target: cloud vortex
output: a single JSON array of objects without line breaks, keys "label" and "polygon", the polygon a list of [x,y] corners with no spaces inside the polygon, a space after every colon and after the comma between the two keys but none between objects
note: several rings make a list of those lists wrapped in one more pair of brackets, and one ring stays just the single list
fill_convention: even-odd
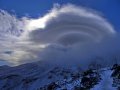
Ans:
[{"label": "cloud vortex", "polygon": [[[56,62],[60,64],[62,61],[62,64],[66,62],[66,63],[71,62],[72,63],[76,61],[77,62],[81,62],[83,61],[79,59],[82,59],[84,60],[90,58],[90,57],[101,56],[104,54],[105,55],[109,52],[113,52],[111,48],[112,46],[111,42],[112,43],[116,38],[112,37],[116,35],[116,32],[111,24],[104,18],[95,11],[87,8],[81,7],[76,6],[71,4],[66,4],[68,5],[59,6],[61,5],[56,5],[46,14],[42,17],[41,17],[34,19],[32,18],[24,17],[20,19],[10,14],[2,11],[0,14],[0,17],[1,21],[4,17],[4,22],[0,22],[0,33],[1,31],[2,33],[0,37],[1,41],[0,42],[2,46],[0,54],[2,60],[13,63],[18,64],[34,61],[43,60],[47,61],[46,60],[50,63],[52,62]],[[6,35],[3,31],[15,32],[13,34],[9,33],[7,34],[8,38]],[[109,44],[110,44],[109,48],[107,48],[108,43]],[[106,39],[109,38],[108,40]],[[1,40],[4,39],[6,40]]]}]

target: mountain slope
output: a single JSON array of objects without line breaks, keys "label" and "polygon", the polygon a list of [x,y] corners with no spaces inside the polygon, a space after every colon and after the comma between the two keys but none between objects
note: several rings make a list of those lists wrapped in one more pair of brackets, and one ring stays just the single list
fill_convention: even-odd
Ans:
[{"label": "mountain slope", "polygon": [[49,70],[42,67],[44,66],[40,65],[39,65],[35,63],[28,63],[30,64],[26,64],[14,67],[5,66],[1,66],[0,69],[0,90],[120,90],[120,66],[116,64],[111,68],[106,68],[94,69],[90,68],[87,70],[82,70],[78,67],[74,67],[68,68],[58,67],[50,68]]}]

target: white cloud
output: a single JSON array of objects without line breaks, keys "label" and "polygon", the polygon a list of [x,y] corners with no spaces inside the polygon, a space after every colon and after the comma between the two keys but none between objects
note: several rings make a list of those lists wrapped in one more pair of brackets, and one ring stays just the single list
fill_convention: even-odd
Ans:
[{"label": "white cloud", "polygon": [[[102,17],[96,13],[95,12],[95,11],[85,8],[79,7],[72,5],[68,4],[68,5],[56,8],[56,7],[54,8],[48,13],[44,16],[40,18],[36,19],[30,20],[27,27],[30,27],[27,29],[31,29],[30,38],[32,40],[36,42],[44,43],[45,44],[54,43],[58,43],[59,41],[63,43],[66,41],[69,43],[68,39],[74,38],[79,42],[91,40],[98,41],[104,37],[115,33],[114,29],[113,29],[112,25],[111,25]],[[75,44],[75,39],[74,42]]]},{"label": "white cloud", "polygon": [[[69,64],[75,64],[80,63],[81,65],[85,64],[90,61],[90,58],[93,58],[97,56],[103,57],[108,56],[119,51],[118,46],[120,45],[119,40],[115,37],[119,37],[113,27],[106,19],[101,16],[95,11],[87,8],[80,7],[73,5],[69,4],[67,5],[59,6],[55,7],[42,17],[35,19],[24,17],[21,19],[19,19],[13,15],[11,15],[3,10],[0,14],[0,19],[5,21],[4,22],[0,22],[0,27],[1,25],[0,32],[1,32],[0,41],[0,51],[1,49],[0,55],[1,59],[5,60],[11,63],[19,64],[29,62],[37,61],[42,60],[49,63],[50,64]],[[12,34],[7,32],[7,34],[2,31],[7,31],[12,32]],[[112,46],[116,47],[113,50]],[[5,52],[11,52],[10,54]],[[86,60],[89,60],[89,61],[86,62]]]}]

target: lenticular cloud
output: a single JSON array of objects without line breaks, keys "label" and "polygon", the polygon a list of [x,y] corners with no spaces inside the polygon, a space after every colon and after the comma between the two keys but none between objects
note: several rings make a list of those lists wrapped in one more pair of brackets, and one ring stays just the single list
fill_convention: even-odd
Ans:
[{"label": "lenticular cloud", "polygon": [[[102,52],[104,52],[104,56],[107,52],[112,52],[111,47],[107,48],[107,44],[109,43],[109,44],[115,41],[116,32],[115,31],[111,24],[104,18],[99,15],[96,11],[86,8],[76,6],[74,5],[69,4],[61,6],[58,5],[54,7],[46,14],[42,17],[35,19],[25,17],[21,19],[19,19],[14,16],[7,13],[0,15],[0,19],[2,19],[5,14],[4,20],[7,20],[4,22],[0,22],[0,26],[2,27],[0,31],[8,30],[13,31],[11,30],[18,31],[20,35],[15,35],[16,37],[12,38],[9,38],[13,41],[7,40],[9,39],[0,35],[0,38],[6,38],[4,42],[0,40],[0,43],[4,44],[1,49],[2,51],[0,55],[2,60],[5,60],[9,62],[17,64],[40,60],[47,61],[50,63],[55,62],[61,64],[70,62],[72,63],[76,61],[77,62],[82,63],[82,58],[85,62],[86,57],[91,57],[102,56]],[[15,40],[14,45],[12,44],[7,44],[9,41],[10,43]],[[13,33],[12,36],[9,32],[8,36],[10,35],[10,37],[14,36],[14,35]],[[11,52],[9,53],[4,53],[6,52]],[[14,24],[9,24],[12,23]],[[7,26],[4,25],[6,24]]]},{"label": "lenticular cloud", "polygon": [[97,13],[89,9],[84,8],[75,6],[73,5],[66,5],[68,6],[57,7],[53,8],[50,12],[41,18],[40,19],[32,20],[29,23],[27,27],[32,30],[30,34],[30,39],[36,42],[42,43],[46,44],[57,43],[64,45],[71,45],[77,43],[82,43],[90,41],[94,41],[98,42],[103,38],[115,33],[114,29],[113,28],[105,19],[98,15],[97,14]]}]

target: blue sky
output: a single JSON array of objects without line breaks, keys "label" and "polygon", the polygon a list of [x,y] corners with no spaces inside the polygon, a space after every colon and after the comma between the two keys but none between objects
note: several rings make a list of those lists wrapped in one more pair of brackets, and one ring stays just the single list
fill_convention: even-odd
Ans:
[{"label": "blue sky", "polygon": [[106,18],[115,26],[116,30],[119,30],[120,26],[119,23],[120,25],[120,17],[119,19],[120,13],[120,1],[118,0],[0,0],[0,9],[3,9],[13,13],[13,10],[15,14],[19,17],[26,15],[29,15],[31,17],[36,17],[44,15],[50,8],[52,8],[54,3],[59,3],[60,5],[63,4],[70,3],[82,6],[89,7],[93,9],[97,10],[103,13],[104,17]]},{"label": "blue sky", "polygon": [[31,17],[36,17],[44,15],[50,8],[52,8],[54,3],[59,3],[60,5],[68,3],[70,3],[82,6],[89,7],[93,9],[97,10],[103,13],[104,17],[108,19],[114,26],[117,29],[115,30],[119,30],[120,26],[119,24],[120,22],[119,15],[120,17],[120,1],[118,0],[0,0],[0,9],[3,9],[8,11],[9,12],[14,13],[19,17],[21,17],[25,15],[29,15]]}]

